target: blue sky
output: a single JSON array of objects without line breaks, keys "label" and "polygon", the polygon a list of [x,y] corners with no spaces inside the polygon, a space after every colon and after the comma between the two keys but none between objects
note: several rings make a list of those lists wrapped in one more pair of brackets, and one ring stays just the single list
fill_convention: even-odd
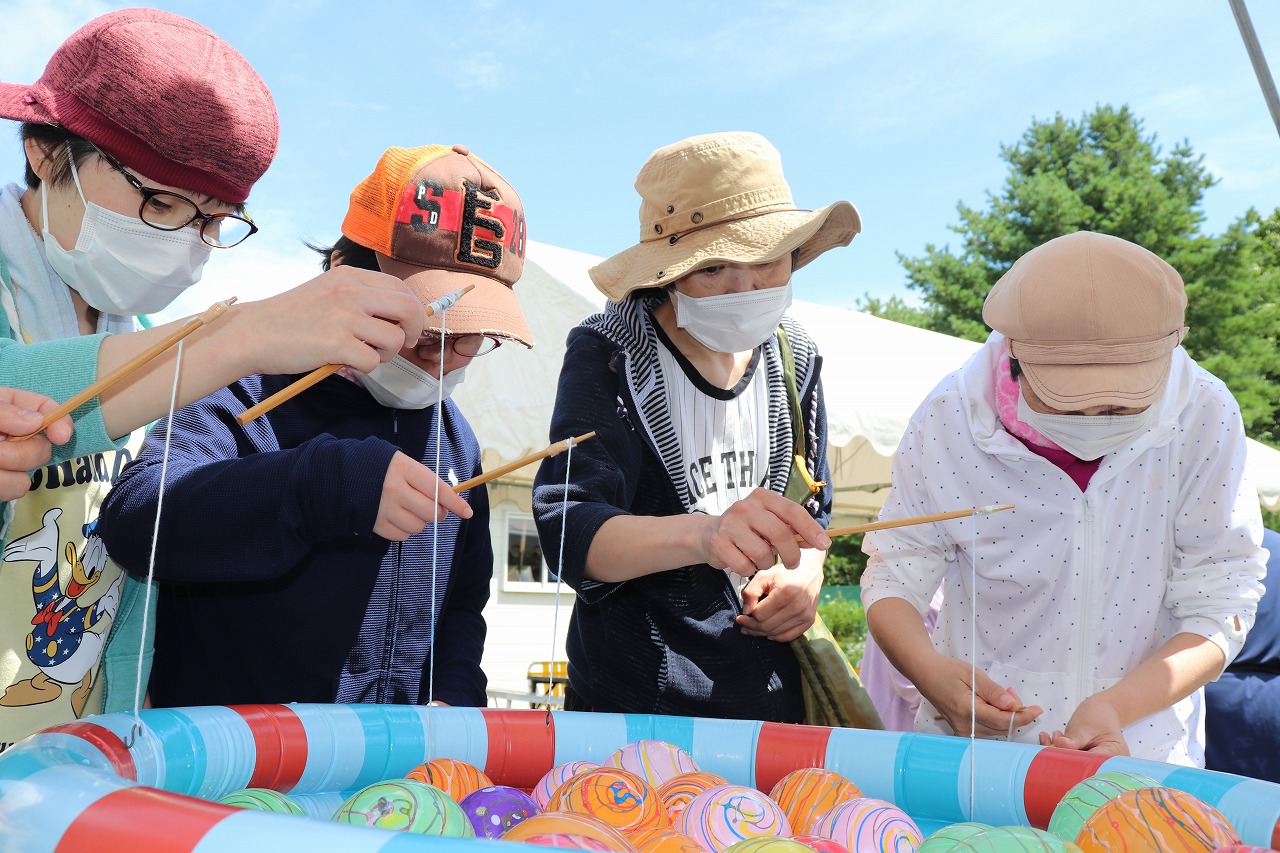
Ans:
[{"label": "blue sky", "polygon": [[[1079,117],[1099,103],[1128,104],[1166,151],[1186,138],[1221,182],[1205,198],[1206,229],[1217,232],[1251,206],[1268,211],[1280,203],[1280,138],[1272,124],[1226,0],[1075,0],[1055,3],[994,1],[873,3],[857,0],[607,3],[486,0],[482,2],[166,2],[153,5],[196,19],[235,45],[263,75],[276,99],[283,126],[279,156],[250,199],[250,209],[264,230],[245,246],[215,258],[206,275],[213,286],[243,295],[278,289],[311,276],[314,262],[300,240],[330,241],[337,236],[349,193],[387,146],[464,143],[502,172],[523,197],[531,239],[603,256],[630,246],[638,231],[634,175],[653,149],[696,133],[736,129],[757,130],[779,147],[798,205],[813,208],[844,197],[860,207],[865,229],[849,248],[833,251],[796,276],[798,297],[848,307],[861,294],[909,296],[895,252],[920,255],[926,243],[953,243],[957,201],[983,207],[986,191],[998,191],[1005,174],[999,146],[1016,142],[1034,118]],[[0,57],[0,80],[32,83],[57,44],[81,23],[118,5],[88,0],[0,0],[7,36]],[[1252,0],[1249,10],[1273,71],[1280,70],[1280,1]],[[5,180],[21,180],[19,145],[0,145]]]}]

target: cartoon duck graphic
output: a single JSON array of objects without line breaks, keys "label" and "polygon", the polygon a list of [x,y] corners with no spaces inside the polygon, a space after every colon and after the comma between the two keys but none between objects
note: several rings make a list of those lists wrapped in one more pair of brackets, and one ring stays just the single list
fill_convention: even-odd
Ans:
[{"label": "cartoon duck graphic", "polygon": [[41,529],[12,542],[4,549],[4,562],[35,561],[32,589],[36,613],[31,621],[33,627],[26,639],[27,657],[40,671],[31,678],[12,684],[0,699],[0,706],[29,706],[53,701],[63,693],[63,685],[78,685],[71,695],[71,706],[77,718],[81,716],[91,691],[93,674],[105,642],[105,633],[119,605],[124,573],[119,574],[105,593],[90,605],[82,606],[77,600],[97,584],[107,563],[107,554],[101,539],[96,534],[96,519],[84,527],[86,542],[83,554],[77,554],[75,543],[67,542],[64,553],[72,572],[65,593],[59,587],[58,556],[61,537],[57,522],[63,510],[53,507],[43,515]]}]

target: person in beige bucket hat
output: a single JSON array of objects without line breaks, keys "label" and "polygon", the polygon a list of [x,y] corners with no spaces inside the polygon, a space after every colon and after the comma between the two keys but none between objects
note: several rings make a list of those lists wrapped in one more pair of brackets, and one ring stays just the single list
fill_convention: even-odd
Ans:
[{"label": "person in beige bucket hat", "polygon": [[799,722],[805,714],[798,662],[788,643],[814,623],[831,501],[826,458],[826,423],[816,346],[787,313],[793,272],[827,250],[848,244],[861,228],[859,214],[846,200],[813,211],[796,208],[776,149],[757,133],[736,132],[697,136],[656,150],[634,182],[641,198],[639,242],[589,270],[594,283],[610,299],[604,310],[571,331],[550,430],[558,438],[596,430],[597,438],[542,466],[535,480],[534,510],[547,558],[578,591],[568,640],[569,708]]},{"label": "person in beige bucket hat", "polygon": [[[1113,236],[1078,231],[1047,242],[1019,258],[987,294],[983,317],[994,330],[979,352],[936,387],[913,416],[894,460],[893,486],[880,516],[889,519],[960,507],[1014,504],[1014,509],[992,517],[868,533],[863,545],[870,559],[861,583],[870,629],[889,660],[913,681],[924,698],[914,720],[916,730],[969,735],[972,713],[978,735],[1199,766],[1205,762],[1203,688],[1238,654],[1255,615],[1266,559],[1257,494],[1245,475],[1245,437],[1237,403],[1226,388],[1182,350],[1186,296],[1178,271],[1145,248]],[[921,617],[940,584],[944,593],[940,619],[931,641]]]}]

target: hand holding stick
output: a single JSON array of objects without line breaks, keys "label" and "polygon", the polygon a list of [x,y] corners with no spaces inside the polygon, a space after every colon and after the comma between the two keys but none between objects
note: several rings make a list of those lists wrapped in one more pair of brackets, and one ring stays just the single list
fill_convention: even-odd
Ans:
[{"label": "hand holding stick", "polygon": [[453,490],[458,493],[473,487],[490,481],[541,459],[554,456],[566,450],[572,444],[578,444],[595,436],[596,432],[592,431],[585,434],[560,441],[553,444],[544,449],[453,486]]},{"label": "hand holding stick", "polygon": [[211,322],[225,313],[236,298],[216,303],[203,313],[191,318],[163,339],[137,355],[107,376],[98,380],[70,398],[45,417],[40,428],[34,432],[19,436],[10,436],[7,440],[25,440],[43,431],[56,420],[68,414],[131,374],[144,364],[156,357],[202,326]]},{"label": "hand holding stick", "polygon": [[[1015,505],[989,505],[989,506],[946,512],[914,517],[881,521],[859,525],[831,529],[827,531],[828,536],[833,537],[849,535],[877,530],[901,527],[947,520],[981,514],[989,514],[1014,508]],[[796,536],[797,541],[802,541],[802,537]]]},{"label": "hand holding stick", "polygon": [[[237,422],[242,426],[270,411],[341,369],[343,364],[329,364],[320,367],[245,411],[236,415]],[[452,306],[464,295],[475,287],[474,283],[449,293],[425,307],[426,316],[430,317]]]}]

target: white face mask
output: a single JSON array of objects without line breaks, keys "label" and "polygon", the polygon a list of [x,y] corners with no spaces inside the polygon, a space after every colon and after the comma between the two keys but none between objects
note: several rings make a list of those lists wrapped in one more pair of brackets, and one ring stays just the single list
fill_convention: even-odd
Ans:
[{"label": "white face mask", "polygon": [[50,265],[66,284],[77,291],[91,307],[106,313],[129,315],[146,314],[165,308],[186,289],[198,281],[212,248],[201,240],[198,229],[188,228],[167,232],[150,227],[138,218],[115,213],[85,200],[73,159],[71,166],[76,187],[86,208],[75,247],[67,251],[51,234],[48,227],[47,182],[41,184],[42,233],[45,253]]},{"label": "white face mask", "polygon": [[1150,406],[1143,412],[1131,415],[1066,415],[1039,413],[1031,409],[1019,391],[1018,418],[1081,460],[1091,461],[1126,448],[1154,424],[1155,406]]},{"label": "white face mask", "polygon": [[391,408],[418,410],[426,408],[443,399],[447,399],[464,379],[465,366],[445,373],[443,381],[437,379],[399,354],[392,361],[381,364],[367,374],[359,375],[362,384],[381,405]]},{"label": "white face mask", "polygon": [[690,297],[674,288],[673,295],[677,326],[685,330],[700,343],[716,352],[735,353],[754,349],[772,335],[792,301],[791,283],[784,286],[704,297]]}]

